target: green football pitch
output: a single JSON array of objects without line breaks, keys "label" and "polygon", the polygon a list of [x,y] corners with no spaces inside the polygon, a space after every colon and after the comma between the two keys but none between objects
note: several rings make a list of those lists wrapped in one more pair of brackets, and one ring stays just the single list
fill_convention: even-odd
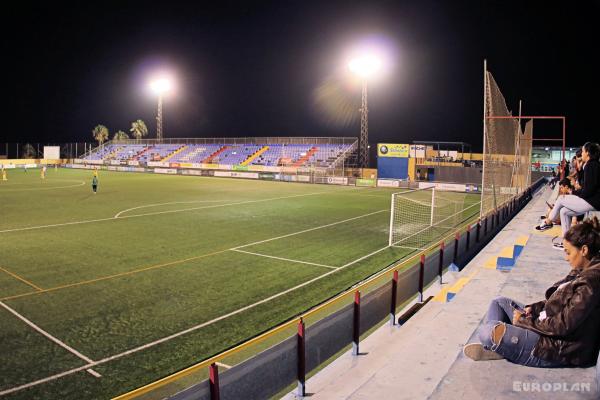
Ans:
[{"label": "green football pitch", "polygon": [[[193,364],[271,328],[328,299],[409,254],[412,250],[388,247],[391,193],[399,190],[230,179],[100,171],[98,194],[92,194],[90,170],[49,169],[43,182],[38,170],[8,170],[8,181],[0,183],[0,395],[7,398],[79,399],[112,397],[148,383]],[[479,201],[478,196],[468,195],[465,205]]]}]

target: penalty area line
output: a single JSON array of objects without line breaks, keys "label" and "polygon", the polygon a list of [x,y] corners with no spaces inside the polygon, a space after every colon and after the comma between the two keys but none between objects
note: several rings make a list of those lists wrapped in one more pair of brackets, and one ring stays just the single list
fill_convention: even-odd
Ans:
[{"label": "penalty area line", "polygon": [[197,330],[233,316],[285,295],[296,290],[311,284],[335,273],[359,262],[389,248],[391,246],[386,246],[359,258],[344,265],[293,287],[241,308],[221,316],[157,340],[105,358],[80,367],[75,368],[22,385],[0,391],[0,396],[7,394],[16,392],[24,389],[61,378],[123,357],[152,347]]},{"label": "penalty area line", "polygon": [[262,257],[270,258],[285,261],[310,265],[322,267],[335,270],[339,268],[337,267],[304,261],[291,259],[257,253],[236,249],[231,249],[231,251]]},{"label": "penalty area line", "polygon": [[[0,305],[19,319],[42,335],[61,347],[65,349],[79,358],[88,363],[94,363],[94,361],[50,334],[42,329],[38,326],[4,303],[0,301]],[[86,371],[98,379],[101,375],[89,367]]]}]

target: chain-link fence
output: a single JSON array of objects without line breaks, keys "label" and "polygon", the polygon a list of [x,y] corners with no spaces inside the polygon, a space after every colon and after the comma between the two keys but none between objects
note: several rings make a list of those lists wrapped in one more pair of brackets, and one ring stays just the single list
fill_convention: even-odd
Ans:
[{"label": "chain-link fence", "polygon": [[80,142],[58,143],[37,142],[11,143],[5,142],[7,143],[0,143],[0,159],[40,159],[44,158],[44,146],[56,146],[60,147],[60,158],[65,159],[72,159],[80,157],[97,145],[95,142]]}]

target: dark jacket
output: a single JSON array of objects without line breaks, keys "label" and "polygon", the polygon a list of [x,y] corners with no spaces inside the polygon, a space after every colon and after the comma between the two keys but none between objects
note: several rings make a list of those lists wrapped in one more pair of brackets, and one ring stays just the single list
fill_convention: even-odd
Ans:
[{"label": "dark jacket", "polygon": [[583,169],[583,185],[581,189],[572,193],[580,197],[593,206],[596,210],[600,210],[600,163],[596,160],[588,160]]},{"label": "dark jacket", "polygon": [[[514,325],[540,333],[540,339],[534,350],[534,355],[542,359],[561,362],[562,364],[580,367],[595,366],[600,348],[600,258],[595,258],[587,269],[579,270],[573,270],[562,280],[555,284],[546,291],[546,300],[529,305],[531,313],[523,316],[516,321]],[[541,312],[546,312],[546,319],[539,319]]]}]

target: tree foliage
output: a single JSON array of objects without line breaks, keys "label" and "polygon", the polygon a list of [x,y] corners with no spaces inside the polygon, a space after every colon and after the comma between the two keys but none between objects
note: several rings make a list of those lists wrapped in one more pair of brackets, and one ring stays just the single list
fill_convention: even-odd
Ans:
[{"label": "tree foliage", "polygon": [[133,122],[132,122],[130,131],[131,131],[133,136],[137,139],[140,139],[148,135],[148,130],[146,125],[143,120],[139,119]]},{"label": "tree foliage", "polygon": [[129,139],[129,136],[124,131],[120,130],[119,130],[114,134],[113,139],[114,140],[125,140]]},{"label": "tree foliage", "polygon": [[103,125],[98,125],[93,129],[92,133],[95,140],[98,141],[99,145],[100,145],[109,138],[109,131],[107,127]]}]

